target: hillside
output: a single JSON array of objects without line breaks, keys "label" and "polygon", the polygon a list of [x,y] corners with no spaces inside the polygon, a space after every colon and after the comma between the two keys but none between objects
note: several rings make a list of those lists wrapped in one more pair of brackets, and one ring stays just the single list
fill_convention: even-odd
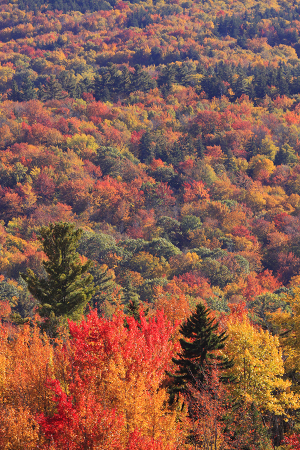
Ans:
[{"label": "hillside", "polygon": [[[3,323],[12,327],[33,318],[38,306],[20,275],[30,269],[40,276],[44,275],[42,245],[38,238],[40,227],[57,222],[68,222],[83,230],[78,249],[82,261],[91,260],[96,289],[90,304],[104,320],[115,320],[113,314],[121,309],[128,315],[133,298],[152,318],[161,308],[174,326],[186,319],[201,301],[209,308],[225,330],[235,329],[237,316],[249,334],[269,333],[280,355],[276,377],[283,377],[283,351],[286,377],[291,380],[293,393],[298,391],[298,335],[300,264],[300,1],[171,1],[127,2],[110,0],[29,0],[17,0],[12,3],[0,1],[0,298]],[[261,432],[259,447],[249,441],[245,449],[267,448],[271,441],[276,446],[297,427],[297,413],[288,410],[298,410],[298,400],[281,400],[280,407],[257,406],[254,393],[251,400],[268,422],[267,445]],[[293,332],[291,340],[277,337],[288,330]],[[272,392],[287,392],[289,388],[275,385]],[[292,449],[300,448],[295,440]],[[189,447],[177,444],[177,449]],[[73,337],[80,331],[73,329]]]}]

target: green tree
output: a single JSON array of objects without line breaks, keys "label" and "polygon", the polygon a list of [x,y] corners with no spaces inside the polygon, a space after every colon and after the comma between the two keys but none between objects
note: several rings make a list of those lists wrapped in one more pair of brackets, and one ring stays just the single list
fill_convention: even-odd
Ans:
[{"label": "green tree", "polygon": [[22,88],[23,93],[22,91],[21,97],[23,101],[28,101],[36,98],[37,96],[33,81],[31,79],[27,77],[24,81]]},{"label": "green tree", "polygon": [[21,94],[18,85],[15,80],[13,80],[12,85],[11,91],[9,95],[9,99],[11,99],[13,101],[20,101],[21,99]]},{"label": "green tree", "polygon": [[131,83],[131,74],[129,70],[125,65],[122,69],[122,72],[119,78],[119,92],[124,95],[129,95],[130,91]]},{"label": "green tree", "polygon": [[59,80],[63,89],[68,92],[69,96],[72,98],[76,98],[80,97],[81,90],[76,81],[76,78],[74,74],[70,71],[64,71],[59,75]]},{"label": "green tree", "polygon": [[155,80],[151,78],[151,77],[147,71],[142,69],[142,67],[138,64],[134,66],[135,70],[135,71],[132,77],[132,91],[138,91],[147,92],[151,89],[154,89],[157,85]]},{"label": "green tree", "polygon": [[101,77],[98,73],[95,77],[94,82],[94,93],[96,101],[108,101],[111,99],[112,87],[112,80],[110,72],[107,68],[101,75]]},{"label": "green tree", "polygon": [[196,307],[195,311],[180,328],[180,332],[185,339],[180,339],[181,350],[177,358],[173,358],[173,362],[177,365],[177,369],[175,373],[171,375],[173,379],[170,391],[173,396],[181,392],[184,393],[190,388],[187,386],[196,386],[203,383],[205,375],[211,368],[216,367],[221,371],[229,368],[233,366],[233,361],[223,357],[217,351],[223,349],[227,338],[225,332],[217,333],[218,325],[214,318],[210,318],[210,310],[206,308],[200,302]]},{"label": "green tree", "polygon": [[47,81],[46,85],[43,86],[41,94],[41,99],[44,101],[56,99],[57,100],[61,100],[65,98],[66,98],[67,94],[63,92],[63,90],[62,86],[58,81],[55,76],[56,75],[50,75],[49,79]]},{"label": "green tree", "polygon": [[94,292],[94,286],[92,274],[86,274],[91,265],[91,261],[82,264],[79,255],[76,250],[80,238],[82,234],[82,229],[76,230],[73,224],[59,222],[40,229],[40,237],[47,259],[43,263],[47,276],[42,278],[34,274],[32,270],[28,269],[26,274],[21,275],[26,282],[30,293],[39,301],[39,312],[42,317],[46,319],[42,327],[51,335],[55,336],[57,325],[65,318],[77,319],[82,315],[87,304],[91,298]]},{"label": "green tree", "polygon": [[97,308],[100,313],[103,313],[102,309],[104,301],[111,301],[113,291],[117,287],[117,283],[115,281],[115,275],[112,269],[109,269],[106,264],[100,265],[96,262],[91,268],[90,271],[93,276],[95,288],[94,294],[91,300],[91,305],[95,308]]},{"label": "green tree", "polygon": [[134,320],[140,321],[140,298],[134,287],[132,283],[132,280],[130,276],[126,276],[125,281],[125,285],[123,288],[123,300],[126,306],[128,316],[132,316],[136,319]]}]

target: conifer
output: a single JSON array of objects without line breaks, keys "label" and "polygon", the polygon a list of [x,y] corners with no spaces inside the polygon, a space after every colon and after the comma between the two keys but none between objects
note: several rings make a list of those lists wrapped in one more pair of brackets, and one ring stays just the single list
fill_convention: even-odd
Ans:
[{"label": "conifer", "polygon": [[61,85],[56,78],[55,75],[51,75],[48,80],[46,85],[42,87],[41,99],[44,101],[56,99],[57,100],[61,100],[65,98],[66,94],[64,93]]},{"label": "conifer", "polygon": [[13,101],[21,101],[21,94],[18,85],[15,80],[12,82],[12,86],[10,94],[9,93],[9,98]]},{"label": "conifer", "polygon": [[125,282],[125,286],[123,289],[123,294],[124,302],[127,307],[128,313],[129,316],[133,316],[137,322],[138,321],[140,320],[140,298],[133,285],[132,286],[132,281],[130,276],[127,276]]},{"label": "conifer", "polygon": [[21,275],[26,282],[30,293],[39,301],[39,314],[46,319],[44,327],[50,334],[55,334],[56,328],[61,319],[66,318],[78,319],[82,314],[87,304],[91,298],[94,292],[93,279],[92,275],[86,273],[91,266],[91,262],[81,263],[79,255],[76,250],[80,238],[82,234],[82,230],[76,230],[73,224],[59,222],[40,229],[40,237],[47,259],[42,263],[47,274],[46,278],[42,278],[35,274],[32,270],[28,269],[26,274]]},{"label": "conifer", "polygon": [[177,358],[173,358],[173,362],[177,365],[176,373],[171,375],[173,379],[172,385],[170,391],[173,396],[179,393],[187,390],[188,385],[195,386],[204,380],[205,371],[209,371],[211,367],[216,367],[220,370],[224,370],[232,367],[233,362],[217,354],[216,351],[223,349],[227,338],[225,332],[217,333],[218,325],[214,318],[211,318],[209,309],[205,308],[203,304],[199,303],[195,311],[180,328],[180,333],[185,337],[180,339],[181,350]]},{"label": "conifer", "polygon": [[37,96],[33,81],[29,78],[27,77],[24,82],[22,87],[22,91],[23,91],[21,95],[23,101],[28,101],[34,99],[36,99]]}]

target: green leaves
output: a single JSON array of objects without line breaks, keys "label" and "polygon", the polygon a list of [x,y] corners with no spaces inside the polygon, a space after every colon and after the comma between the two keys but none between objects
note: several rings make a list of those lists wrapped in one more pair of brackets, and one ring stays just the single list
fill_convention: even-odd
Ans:
[{"label": "green leaves", "polygon": [[59,222],[40,229],[40,239],[42,243],[44,251],[48,259],[43,262],[43,265],[47,274],[47,278],[41,278],[34,274],[33,270],[27,270],[27,274],[22,274],[23,279],[26,281],[29,291],[40,302],[39,312],[41,316],[49,320],[51,313],[54,318],[60,318],[67,317],[75,319],[79,318],[84,311],[85,307],[91,298],[94,292],[93,278],[91,274],[86,274],[91,265],[90,261],[82,263],[76,250],[80,238],[82,234],[82,230],[75,230],[74,225]]},{"label": "green leaves", "polygon": [[217,322],[209,316],[210,310],[205,308],[203,304],[199,303],[195,311],[180,328],[180,332],[185,338],[180,339],[181,351],[178,355],[178,358],[173,358],[173,361],[178,367],[175,373],[171,375],[174,379],[171,392],[176,393],[185,391],[189,382],[192,386],[199,381],[203,381],[204,369],[209,368],[210,362],[214,361],[217,366],[220,370],[227,368],[232,367],[232,362],[226,358],[223,358],[215,351],[223,349],[227,338],[224,332],[220,333],[217,332],[218,326]]}]

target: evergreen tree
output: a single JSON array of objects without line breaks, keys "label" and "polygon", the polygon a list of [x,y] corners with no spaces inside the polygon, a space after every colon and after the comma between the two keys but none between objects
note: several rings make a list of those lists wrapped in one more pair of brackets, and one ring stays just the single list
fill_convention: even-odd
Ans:
[{"label": "evergreen tree", "polygon": [[62,86],[58,81],[55,76],[56,75],[50,75],[46,85],[43,86],[41,94],[41,99],[44,101],[56,99],[56,100],[60,100],[65,99],[67,95],[63,92]]},{"label": "evergreen tree", "polygon": [[119,79],[119,92],[123,95],[127,95],[130,93],[131,81],[131,74],[127,67],[125,65],[122,70],[122,72]]},{"label": "evergreen tree", "polygon": [[255,94],[258,99],[262,99],[268,94],[268,90],[266,73],[264,69],[260,69],[262,70],[257,70],[257,74],[255,74],[254,83]]},{"label": "evergreen tree", "polygon": [[55,336],[57,326],[62,318],[67,318],[78,319],[82,314],[87,304],[91,298],[94,292],[93,276],[86,273],[91,266],[91,262],[81,263],[79,255],[76,250],[80,238],[82,234],[82,229],[75,230],[73,224],[59,222],[40,229],[40,240],[42,243],[44,251],[48,259],[43,263],[47,276],[43,278],[38,277],[32,270],[28,269],[26,274],[21,275],[26,282],[30,293],[39,301],[39,314],[46,319],[42,328],[47,331],[50,336]]},{"label": "evergreen tree", "polygon": [[21,93],[18,86],[17,82],[14,80],[13,79],[11,91],[9,95],[9,98],[13,101],[21,101]]},{"label": "evergreen tree", "polygon": [[69,96],[72,98],[77,98],[80,96],[81,90],[78,86],[77,82],[76,81],[76,77],[69,71],[63,71],[60,75],[59,79],[62,86],[64,90],[68,92]]},{"label": "evergreen tree", "polygon": [[236,160],[234,157],[231,149],[229,149],[227,153],[227,160],[226,164],[227,168],[228,171],[234,173],[238,171],[238,167],[236,161]]},{"label": "evergreen tree", "polygon": [[138,91],[147,92],[151,89],[154,89],[157,85],[155,80],[151,78],[151,77],[147,71],[142,69],[142,67],[138,64],[134,66],[135,70],[135,71],[132,77],[132,91]]},{"label": "evergreen tree", "polygon": [[94,80],[93,80],[88,77],[84,77],[84,78],[80,80],[77,84],[77,94],[79,98],[84,92],[85,93],[91,92],[93,94],[95,85]]},{"label": "evergreen tree", "polygon": [[164,95],[168,95],[171,89],[172,89],[172,85],[176,82],[176,76],[177,72],[175,64],[170,64],[163,68],[163,69],[158,81],[159,86],[161,86]]},{"label": "evergreen tree", "polygon": [[131,276],[127,276],[125,282],[125,286],[123,289],[123,294],[124,302],[127,307],[128,313],[128,315],[133,316],[138,322],[140,319],[140,298],[138,294],[132,284]]},{"label": "evergreen tree", "polygon": [[21,95],[23,101],[28,101],[36,98],[37,96],[33,81],[29,78],[27,77],[24,82],[22,87],[22,91],[23,91]]},{"label": "evergreen tree", "polygon": [[170,156],[168,162],[174,164],[172,165],[176,165],[185,159],[184,158],[183,149],[180,143],[180,142],[177,141],[173,144]]},{"label": "evergreen tree", "polygon": [[95,307],[101,312],[102,310],[102,306],[105,300],[111,300],[111,296],[114,289],[117,285],[115,279],[114,273],[111,273],[106,265],[104,264],[100,266],[97,262],[91,267],[90,271],[93,276],[95,288],[95,292],[91,300],[91,304]]},{"label": "evergreen tree", "polygon": [[255,140],[255,138],[251,137],[253,138],[250,138],[245,147],[246,149],[247,155],[247,159],[248,161],[254,156],[258,153],[258,148],[257,144]]},{"label": "evergreen tree", "polygon": [[220,370],[224,370],[232,367],[233,362],[219,355],[216,355],[216,351],[223,349],[227,338],[225,332],[219,333],[217,331],[218,325],[213,318],[209,316],[210,310],[205,308],[203,304],[199,303],[195,311],[180,328],[180,332],[185,338],[180,339],[181,351],[178,355],[178,358],[173,358],[173,362],[178,366],[175,374],[171,375],[173,379],[170,391],[172,396],[182,392],[186,392],[188,388],[188,384],[196,386],[204,380],[205,371],[209,371],[211,367],[216,367]]},{"label": "evergreen tree", "polygon": [[98,75],[96,75],[94,79],[94,94],[96,101],[98,101],[102,99],[103,88],[102,77]]},{"label": "evergreen tree", "polygon": [[204,145],[201,137],[199,137],[195,142],[195,147],[196,153],[198,158],[201,159],[204,157],[205,146]]},{"label": "evergreen tree", "polygon": [[109,101],[111,100],[111,96],[113,89],[113,83],[110,71],[109,69],[105,69],[105,70],[102,74],[102,96],[101,100],[105,101]]},{"label": "evergreen tree", "polygon": [[289,95],[290,75],[289,71],[287,70],[286,69],[284,66],[280,65],[277,75],[277,84],[279,91],[280,95]]},{"label": "evergreen tree", "polygon": [[155,152],[153,146],[154,137],[152,136],[151,132],[147,130],[142,136],[140,141],[139,148],[139,157],[140,161],[144,163],[148,163],[152,161],[152,160],[155,156]]},{"label": "evergreen tree", "polygon": [[94,87],[95,97],[96,101],[109,101],[111,98],[111,93],[112,89],[111,82],[111,76],[109,70],[105,69],[105,71],[100,75],[96,75],[94,81]]}]

